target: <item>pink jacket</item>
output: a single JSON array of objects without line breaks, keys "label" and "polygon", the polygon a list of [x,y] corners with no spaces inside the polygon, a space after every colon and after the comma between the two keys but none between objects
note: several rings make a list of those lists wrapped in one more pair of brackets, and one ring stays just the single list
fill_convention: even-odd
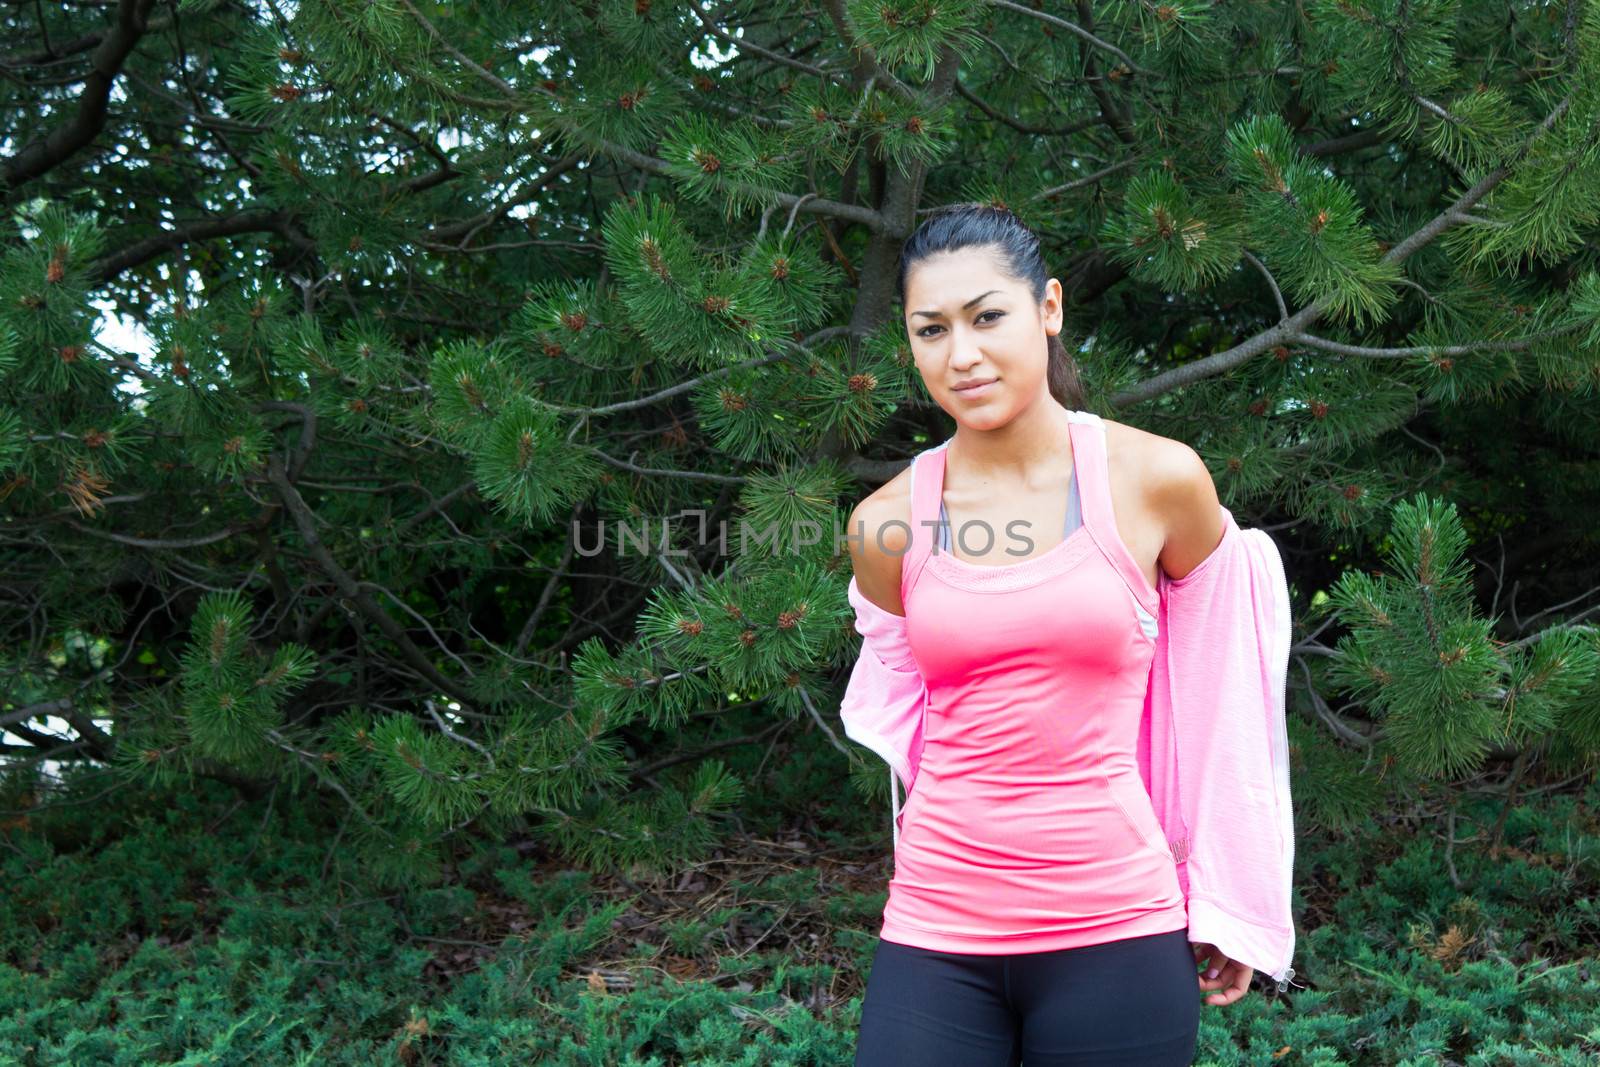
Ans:
[{"label": "pink jacket", "polygon": [[[1224,954],[1272,977],[1281,992],[1289,983],[1295,936],[1290,906],[1294,846],[1285,699],[1291,620],[1286,580],[1277,546],[1263,530],[1241,530],[1226,507],[1221,508],[1225,531],[1218,547],[1181,580],[1158,575],[1158,631],[1138,749],[1139,770],[1175,860],[1188,911],[1188,940],[1213,944]],[[848,736],[885,759],[890,771],[892,836],[898,845],[899,805],[896,776],[910,795],[922,752],[926,688],[908,647],[904,617],[887,612],[862,596],[853,577],[847,588],[863,643],[839,711]]]}]

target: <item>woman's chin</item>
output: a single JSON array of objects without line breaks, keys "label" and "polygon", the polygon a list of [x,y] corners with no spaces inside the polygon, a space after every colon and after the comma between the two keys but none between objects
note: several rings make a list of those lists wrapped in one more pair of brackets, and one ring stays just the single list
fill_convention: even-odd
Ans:
[{"label": "woman's chin", "polygon": [[958,424],[974,429],[992,429],[1005,424],[1015,417],[1016,413],[1009,406],[987,404],[970,406],[959,406],[959,402],[957,407],[946,410]]}]

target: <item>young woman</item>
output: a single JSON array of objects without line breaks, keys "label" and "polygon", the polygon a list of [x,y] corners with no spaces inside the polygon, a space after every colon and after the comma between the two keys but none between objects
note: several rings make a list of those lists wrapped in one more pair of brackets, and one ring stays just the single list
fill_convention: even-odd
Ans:
[{"label": "young woman", "polygon": [[[1061,343],[1062,285],[1045,273],[1037,237],[1006,210],[962,204],[929,216],[902,248],[898,284],[911,349],[927,391],[957,424],[951,440],[918,456],[915,500],[911,467],[862,501],[848,521],[856,585],[872,604],[900,616],[929,696],[925,746],[903,817],[884,920],[867,986],[855,1062],[860,1067],[1106,1064],[1187,1065],[1195,1053],[1201,993],[1213,1004],[1231,1003],[1247,991],[1254,970],[1186,939],[1185,898],[1136,768],[1134,752],[1152,657],[1158,570],[1179,579],[1212,553],[1224,533],[1218,498],[1206,466],[1188,445],[1087,413],[1073,362]],[[1216,978],[1196,974],[1201,958],[1210,959]]]}]

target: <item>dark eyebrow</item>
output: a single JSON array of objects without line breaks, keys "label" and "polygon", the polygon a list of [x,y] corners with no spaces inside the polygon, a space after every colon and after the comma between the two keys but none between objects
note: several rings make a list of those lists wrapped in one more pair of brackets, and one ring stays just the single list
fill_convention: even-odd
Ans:
[{"label": "dark eyebrow", "polygon": [[[999,290],[990,290],[961,305],[963,310],[969,309],[991,294],[1001,291]],[[931,311],[917,311],[912,313],[913,316],[938,317],[942,317],[942,313],[936,310]]]}]

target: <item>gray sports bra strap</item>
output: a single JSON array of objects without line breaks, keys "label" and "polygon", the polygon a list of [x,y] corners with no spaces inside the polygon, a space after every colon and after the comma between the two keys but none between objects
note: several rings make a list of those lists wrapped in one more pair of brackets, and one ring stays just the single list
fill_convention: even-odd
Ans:
[{"label": "gray sports bra strap", "polygon": [[[1083,523],[1075,470],[1070,476],[1065,520],[1063,530],[1063,538],[1069,535]],[[941,550],[948,552],[952,550],[952,535],[946,509],[941,496],[938,515],[940,522],[938,529],[938,543]]]}]

